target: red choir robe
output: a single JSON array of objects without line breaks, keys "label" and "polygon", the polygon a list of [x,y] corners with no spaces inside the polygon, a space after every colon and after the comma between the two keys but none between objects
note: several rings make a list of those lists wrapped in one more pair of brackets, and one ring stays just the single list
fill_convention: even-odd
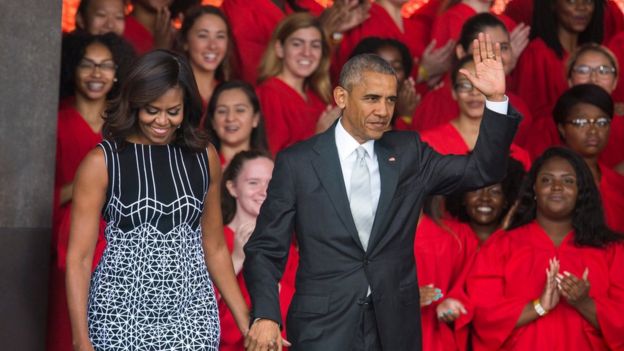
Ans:
[{"label": "red choir robe", "polygon": [[[574,232],[570,232],[559,246],[555,247],[545,232],[535,221],[526,225],[490,238],[480,249],[466,281],[467,292],[474,306],[473,331],[472,339],[474,351],[489,350],[551,350],[555,351],[618,350],[624,349],[624,276],[621,271],[624,266],[624,245],[620,243],[610,245],[603,249],[576,246],[573,241]],[[557,306],[546,315],[518,328],[514,327],[525,306],[541,295],[546,281],[545,270],[548,266],[548,260],[554,257],[560,260],[560,272],[568,271],[578,277],[582,276],[585,269],[589,268],[590,296],[595,302],[597,317],[601,330],[597,330],[561,297]]]},{"label": "red choir robe", "polygon": [[624,235],[624,176],[616,172],[609,167],[599,163],[599,167],[601,172],[601,179],[598,185],[602,200],[604,213],[606,222],[609,227],[620,234]]},{"label": "red choir robe", "polygon": [[624,162],[624,116],[614,116],[611,123],[610,129],[610,133],[607,145],[601,154],[600,159],[605,165],[612,168],[621,163]]},{"label": "red choir robe", "polygon": [[434,351],[445,351],[466,350],[467,337],[457,339],[452,325],[441,321],[437,317],[436,308],[445,298],[452,297],[464,302],[464,300],[450,292],[462,288],[463,282],[461,276],[478,249],[479,241],[476,235],[468,225],[451,219],[443,221],[441,226],[428,216],[424,215],[420,220],[417,228],[414,249],[419,285],[423,286],[431,284],[440,289],[443,295],[441,299],[421,308],[421,323],[423,343],[423,350]]},{"label": "red choir robe", "polygon": [[[452,91],[452,85],[449,79],[445,79],[440,86],[425,95],[415,111],[412,121],[412,126],[410,129],[420,132],[437,127],[452,120],[458,116],[460,112],[458,104],[453,100]],[[528,136],[533,132],[532,124],[533,117],[527,105],[522,98],[508,90],[507,94],[510,103],[516,110],[522,114],[523,118],[513,141],[520,146],[525,147]]]},{"label": "red choir robe", "polygon": [[150,31],[146,28],[131,15],[125,16],[125,28],[123,36],[133,47],[138,55],[141,55],[153,49],[154,45],[154,38]]},{"label": "red choir robe", "polygon": [[[48,306],[47,350],[56,351],[63,351],[70,350],[72,346],[72,340],[65,285],[66,259],[69,237],[70,223],[71,201],[60,206],[60,191],[64,185],[73,182],[78,167],[83,159],[102,139],[101,133],[93,131],[87,123],[73,106],[71,99],[61,102],[58,114],[57,131],[56,162],[53,213],[53,228],[52,232]],[[93,268],[97,265],[106,245],[103,234],[105,223],[101,220],[99,237],[95,248],[93,260]]]},{"label": "red choir robe", "polygon": [[532,130],[527,139],[526,148],[533,160],[539,157],[544,151],[550,147],[563,145],[556,125],[553,117],[550,116],[538,119],[534,122]]},{"label": "red choir robe", "polygon": [[424,4],[412,13],[410,19],[418,21],[424,26],[423,38],[427,44],[431,39],[431,31],[438,15],[438,12],[441,4],[441,0],[430,0]]},{"label": "red choir robe", "polygon": [[612,93],[612,97],[616,103],[624,103],[624,74],[622,74],[622,70],[624,67],[624,30],[611,39],[607,46],[615,55],[617,59],[619,67],[619,75],[618,82],[616,88]]},{"label": "red choir robe", "polygon": [[[439,153],[445,155],[451,154],[458,155],[463,155],[468,153],[471,151],[459,132],[450,122],[448,122],[436,128],[425,131],[421,133],[421,139]],[[521,162],[526,170],[530,169],[531,164],[531,160],[529,155],[526,151],[515,144],[512,144],[510,148],[510,157],[511,157]]]},{"label": "red choir robe", "polygon": [[[477,14],[477,12],[471,7],[461,2],[449,8],[437,17],[432,30],[432,39],[436,39],[436,46],[439,47],[444,46],[450,39],[457,41],[460,37],[462,26],[468,19]],[[498,15],[492,12],[497,18],[503,22],[509,32],[510,32],[515,28],[516,24],[513,20],[505,15]]]},{"label": "red choir robe", "polygon": [[[337,78],[343,65],[349,58],[353,50],[361,40],[367,37],[378,37],[399,40],[407,46],[413,58],[420,58],[427,44],[425,33],[426,33],[426,28],[420,21],[409,18],[403,18],[404,31],[401,31],[394,21],[383,7],[372,2],[369,14],[371,16],[358,26],[343,34],[343,38],[335,53],[332,64],[332,77]],[[418,70],[416,66],[411,72],[406,72],[406,74],[417,74]]]},{"label": "red choir robe", "polygon": [[[240,351],[244,350],[244,337],[240,332],[233,316],[223,299],[218,299],[219,318],[221,330],[221,334],[219,351]],[[280,283],[279,296],[282,321],[285,323],[288,309],[294,293],[294,276],[298,262],[298,253],[293,243],[290,249],[289,255],[285,272]],[[241,271],[237,276],[239,287],[248,306],[251,306],[251,300]],[[224,226],[224,237],[230,253],[233,251],[234,243],[234,232],[229,226]],[[286,339],[286,328],[282,328],[282,336]]]},{"label": "red choir robe", "polygon": [[[606,43],[615,35],[624,29],[624,17],[616,1],[612,0],[607,0],[604,18],[604,35],[603,42]],[[506,6],[504,13],[518,23],[522,22],[528,25],[532,24],[533,0],[511,0]]]},{"label": "red choir robe", "polygon": [[564,53],[563,57],[559,58],[554,51],[547,46],[539,37],[530,42],[520,58],[516,67],[513,73],[512,85],[509,89],[517,94],[527,102],[534,118],[534,123],[541,118],[550,118],[554,106],[557,100],[564,91],[568,89],[568,85],[565,72],[565,63],[568,57],[568,53]]},{"label": "red choir robe", "polygon": [[277,77],[272,77],[261,83],[256,89],[264,119],[266,132],[270,151],[274,154],[295,143],[315,135],[317,121],[326,108],[325,102],[314,92],[309,88],[306,93],[307,101],[300,94]]}]

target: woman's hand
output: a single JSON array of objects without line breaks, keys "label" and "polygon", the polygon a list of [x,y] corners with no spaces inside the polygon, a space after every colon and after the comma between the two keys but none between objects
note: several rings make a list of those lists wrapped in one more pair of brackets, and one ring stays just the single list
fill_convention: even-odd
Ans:
[{"label": "woman's hand", "polygon": [[542,294],[539,299],[540,304],[547,312],[555,308],[559,301],[560,297],[559,289],[557,287],[557,277],[559,270],[560,266],[560,262],[557,258],[549,259],[549,268],[546,269],[546,275],[547,277],[545,286]]},{"label": "woman's hand", "polygon": [[458,318],[462,314],[467,314],[467,311],[464,306],[460,301],[453,298],[447,298],[439,304],[436,308],[437,315],[438,319],[444,322],[448,323],[452,322]]},{"label": "woman's hand", "polygon": [[442,291],[438,288],[435,288],[433,284],[429,284],[427,285],[419,287],[420,303],[421,308],[427,306],[443,297]]},{"label": "woman's hand", "polygon": [[573,274],[566,271],[562,274],[558,274],[556,278],[558,285],[558,289],[569,304],[576,307],[589,300],[590,282],[589,284],[588,277],[589,271],[587,267],[583,273],[582,278],[578,278]]},{"label": "woman's hand", "polygon": [[154,24],[153,32],[154,42],[154,48],[161,49],[171,49],[173,37],[174,37],[174,31],[171,25],[171,14],[169,9],[166,5],[157,10],[156,20]]},{"label": "woman's hand", "polygon": [[426,82],[431,87],[435,86],[440,80],[443,75],[450,70],[452,62],[452,56],[454,52],[455,45],[455,41],[450,40],[443,46],[436,49],[436,41],[434,38],[425,49],[420,59],[417,63],[426,72],[426,76],[418,76],[418,82]]},{"label": "woman's hand", "polygon": [[321,133],[327,130],[336,120],[340,115],[342,110],[338,107],[332,107],[331,105],[327,105],[326,109],[322,112],[317,122],[316,129],[316,134]]},{"label": "woman's hand", "polygon": [[416,92],[414,79],[410,77],[404,80],[399,89],[396,109],[398,116],[408,116],[411,118],[414,114],[415,111],[421,100],[421,96]]},{"label": "woman's hand", "polygon": [[511,58],[511,62],[509,64],[510,67],[507,68],[507,72],[511,72],[515,67],[522,53],[527,46],[529,42],[530,26],[528,26],[523,23],[519,23],[510,34],[510,44],[512,52]]}]

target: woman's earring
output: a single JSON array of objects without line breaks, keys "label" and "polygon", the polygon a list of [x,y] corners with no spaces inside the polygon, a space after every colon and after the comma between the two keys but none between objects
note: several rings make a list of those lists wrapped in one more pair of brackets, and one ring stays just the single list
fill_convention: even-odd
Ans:
[{"label": "woman's earring", "polygon": [[117,77],[114,77],[113,82],[117,82],[118,81]]}]

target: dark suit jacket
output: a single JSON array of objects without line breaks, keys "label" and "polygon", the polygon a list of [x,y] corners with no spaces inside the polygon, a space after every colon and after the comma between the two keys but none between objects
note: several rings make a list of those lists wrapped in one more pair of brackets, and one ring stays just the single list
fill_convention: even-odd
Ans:
[{"label": "dark suit jacket", "polygon": [[294,230],[299,246],[300,260],[296,280],[296,291],[290,306],[287,323],[288,338],[293,344],[292,350],[350,350],[360,316],[359,299],[365,297],[370,284],[381,344],[385,351],[421,350],[419,292],[413,250],[415,227],[424,198],[430,194],[443,194],[477,188],[500,181],[504,175],[509,148],[521,117],[510,107],[509,117],[486,110],[474,152],[469,156],[441,156],[420,140],[417,134],[408,132],[388,132],[375,143],[381,182],[381,192],[367,251],[362,248],[351,213],[335,142],[335,128],[289,148],[278,155],[267,198],[261,209],[255,230],[245,248],[244,276],[252,301],[254,318],[267,318],[281,323],[277,285],[284,268]]}]

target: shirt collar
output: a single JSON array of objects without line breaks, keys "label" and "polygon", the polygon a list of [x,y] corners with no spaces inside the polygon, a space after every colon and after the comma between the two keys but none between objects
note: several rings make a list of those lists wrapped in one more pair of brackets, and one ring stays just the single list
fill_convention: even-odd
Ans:
[{"label": "shirt collar", "polygon": [[342,117],[341,117],[335,127],[335,132],[336,144],[339,158],[341,162],[345,160],[348,157],[360,146],[364,147],[368,154],[371,159],[374,159],[374,144],[375,140],[369,140],[362,144],[361,144],[351,135],[345,129],[342,124]]}]

